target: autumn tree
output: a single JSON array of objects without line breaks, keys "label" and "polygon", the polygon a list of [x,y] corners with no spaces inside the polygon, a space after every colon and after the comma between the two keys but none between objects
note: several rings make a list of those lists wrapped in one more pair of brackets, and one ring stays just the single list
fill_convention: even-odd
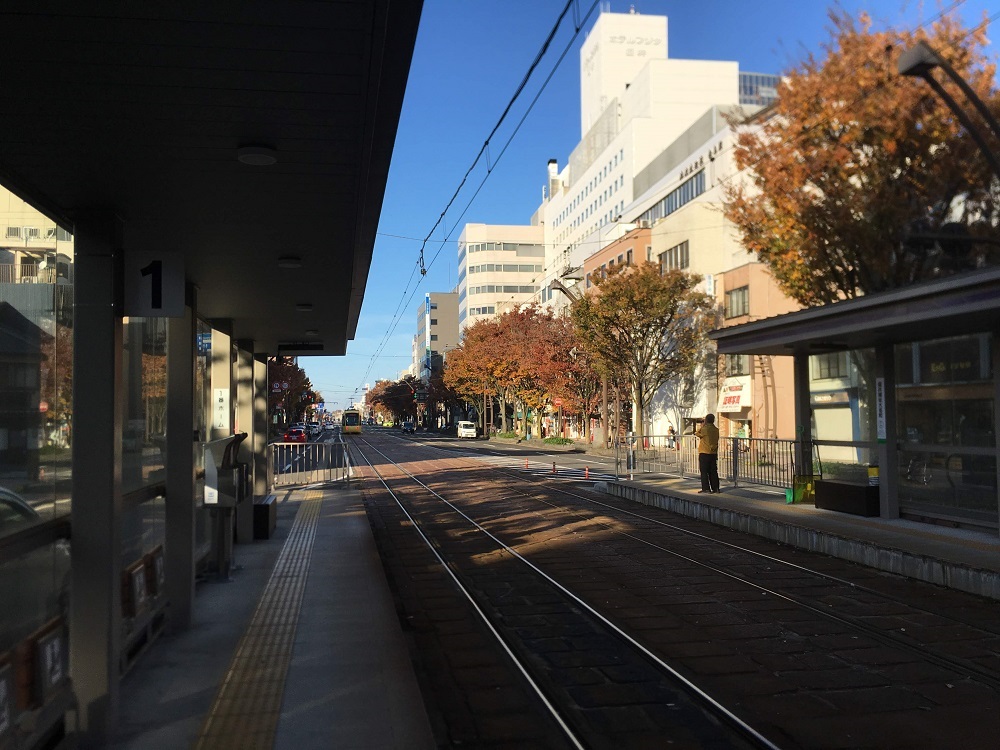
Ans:
[{"label": "autumn tree", "polygon": [[379,381],[366,395],[366,405],[388,412],[397,420],[403,420],[407,418],[415,418],[417,403],[415,397],[416,391],[423,387],[420,381],[412,375],[408,375],[398,381]]},{"label": "autumn tree", "polygon": [[[762,122],[739,125],[735,160],[748,179],[728,184],[724,213],[740,229],[745,247],[767,265],[786,294],[808,307],[905,285],[946,272],[994,262],[988,251],[996,246],[962,239],[992,232],[998,218],[997,189],[989,165],[955,117],[924,80],[896,75],[897,56],[923,38],[949,62],[983,100],[998,110],[995,66],[985,57],[986,24],[968,30],[953,13],[945,14],[927,30],[874,32],[867,14],[856,21],[844,11],[831,11],[832,38],[819,57],[809,55],[778,87],[778,100]],[[965,98],[949,79],[942,83],[960,102]],[[941,240],[955,234],[956,241]]]},{"label": "autumn tree", "polygon": [[[308,407],[316,401],[318,396],[305,372],[292,357],[279,356],[268,359],[268,381],[272,386],[268,396],[268,409],[271,414],[282,412],[286,424],[304,419]],[[279,384],[278,391],[273,388],[275,383]],[[288,388],[284,387],[287,382]]]},{"label": "autumn tree", "polygon": [[[484,393],[499,400],[502,406],[513,395],[509,389],[508,366],[504,354],[509,347],[509,342],[503,342],[497,319],[485,319],[465,328],[459,347],[448,352],[443,375],[444,384],[470,403],[481,403]],[[502,409],[505,431],[507,426],[505,409]]]},{"label": "autumn tree", "polygon": [[583,344],[612,379],[618,377],[626,383],[631,396],[635,433],[642,437],[647,409],[657,390],[670,379],[683,375],[698,365],[707,332],[715,325],[716,309],[711,297],[695,290],[699,277],[678,271],[661,272],[659,265],[645,262],[635,266],[624,267],[602,278],[595,278],[596,292],[585,296],[573,303],[571,310],[572,320]]}]

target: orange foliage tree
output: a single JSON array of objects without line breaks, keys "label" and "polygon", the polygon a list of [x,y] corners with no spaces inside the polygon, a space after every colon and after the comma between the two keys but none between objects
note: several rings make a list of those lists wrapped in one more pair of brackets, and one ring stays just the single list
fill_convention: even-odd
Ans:
[{"label": "orange foliage tree", "polygon": [[667,382],[676,378],[684,378],[703,364],[706,335],[717,323],[717,311],[713,298],[694,289],[701,277],[677,271],[662,272],[657,264],[644,262],[636,266],[622,266],[604,277],[597,276],[594,280],[598,290],[575,301],[571,309],[572,319],[584,347],[593,355],[599,369],[612,380],[626,383],[631,396],[634,420],[633,428],[639,438],[643,436],[648,408],[655,394]]},{"label": "orange foliage tree", "polygon": [[[806,307],[901,286],[944,272],[991,262],[988,244],[974,242],[995,227],[998,213],[995,177],[971,138],[925,81],[896,74],[897,56],[923,38],[951,64],[995,113],[1000,107],[995,81],[996,68],[982,53],[987,42],[985,25],[968,30],[954,14],[945,14],[927,30],[874,32],[869,18],[862,14],[857,21],[843,11],[831,11],[832,37],[820,58],[811,55],[786,76],[778,89],[778,101],[760,122],[750,122],[739,128],[735,159],[748,178],[728,184],[724,213],[741,231],[745,247],[767,265],[785,292]],[[964,97],[951,82],[938,77],[960,103]],[[939,239],[953,233],[967,238],[952,243]]]}]

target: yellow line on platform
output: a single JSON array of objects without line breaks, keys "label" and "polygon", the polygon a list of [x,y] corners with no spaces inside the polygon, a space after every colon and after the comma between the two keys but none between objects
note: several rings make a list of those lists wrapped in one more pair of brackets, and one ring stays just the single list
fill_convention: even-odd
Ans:
[{"label": "yellow line on platform", "polygon": [[194,745],[197,750],[271,750],[279,720],[286,676],[292,653],[300,607],[305,588],[323,493],[318,491],[307,491],[297,513],[291,529],[252,618],[236,649],[232,662],[217,692]]}]

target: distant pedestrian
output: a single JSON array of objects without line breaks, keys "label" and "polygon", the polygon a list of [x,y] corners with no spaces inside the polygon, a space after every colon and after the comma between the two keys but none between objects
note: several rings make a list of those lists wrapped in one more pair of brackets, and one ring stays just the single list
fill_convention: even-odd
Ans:
[{"label": "distant pedestrian", "polygon": [[669,449],[675,449],[676,445],[676,434],[674,426],[671,424],[669,424],[667,430],[667,441]]},{"label": "distant pedestrian", "polygon": [[699,439],[698,448],[699,465],[702,488],[699,493],[711,494],[720,492],[720,482],[718,472],[718,457],[719,431],[715,424],[714,414],[707,414],[701,425],[694,433]]}]

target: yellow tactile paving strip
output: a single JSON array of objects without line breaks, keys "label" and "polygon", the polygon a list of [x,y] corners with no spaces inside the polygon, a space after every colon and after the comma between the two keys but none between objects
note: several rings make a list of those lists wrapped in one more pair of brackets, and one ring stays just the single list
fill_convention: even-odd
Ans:
[{"label": "yellow tactile paving strip", "polygon": [[292,653],[300,607],[307,579],[323,492],[307,490],[291,529],[249,625],[238,645],[229,668],[220,686],[194,746],[199,750],[255,749],[272,750],[279,718],[286,676]]}]

